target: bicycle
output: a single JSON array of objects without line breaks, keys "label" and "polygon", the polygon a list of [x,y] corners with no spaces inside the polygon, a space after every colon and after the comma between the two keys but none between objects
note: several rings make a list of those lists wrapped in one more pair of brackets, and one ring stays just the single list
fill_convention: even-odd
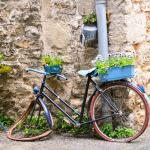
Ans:
[{"label": "bicycle", "polygon": [[[71,123],[76,127],[81,127],[86,124],[93,124],[96,133],[105,140],[112,142],[112,141],[123,142],[130,142],[134,140],[140,136],[145,130],[148,124],[149,118],[149,114],[148,105],[146,100],[142,92],[132,83],[125,79],[116,81],[112,81],[104,83],[99,84],[94,81],[93,77],[95,77],[95,68],[90,70],[80,71],[79,74],[87,78],[86,86],[80,113],[59,96],[57,95],[51,87],[47,85],[46,80],[48,78],[55,77],[60,80],[68,80],[65,76],[61,74],[50,74],[46,72],[30,68],[28,68],[27,71],[39,73],[44,75],[42,83],[40,88],[34,87],[34,92],[36,96],[36,100],[32,101],[25,113],[18,120],[8,131],[7,135],[9,139],[20,141],[32,141],[43,138],[47,136],[52,132],[53,122],[52,116],[46,104],[45,99],[46,99],[52,104],[68,118]],[[61,102],[63,106],[65,106],[72,111],[72,113],[78,116],[79,120],[75,119],[70,115],[61,107],[55,101],[54,97]],[[87,107],[89,118],[89,120],[85,122],[83,120],[85,113],[85,109],[87,103]],[[95,88],[88,99],[88,94],[90,83]],[[46,91],[53,96],[48,96],[48,95],[45,91]],[[44,127],[44,129],[40,130],[40,126]],[[32,133],[33,129],[36,133]],[[107,107],[107,112],[105,108],[105,107]],[[24,133],[27,132],[27,135]]]}]

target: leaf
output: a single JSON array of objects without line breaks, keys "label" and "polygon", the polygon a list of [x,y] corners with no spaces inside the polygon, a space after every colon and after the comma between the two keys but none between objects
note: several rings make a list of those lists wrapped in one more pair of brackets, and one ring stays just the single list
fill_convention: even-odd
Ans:
[{"label": "leaf", "polygon": [[0,55],[0,61],[4,59],[4,56],[1,52]]}]

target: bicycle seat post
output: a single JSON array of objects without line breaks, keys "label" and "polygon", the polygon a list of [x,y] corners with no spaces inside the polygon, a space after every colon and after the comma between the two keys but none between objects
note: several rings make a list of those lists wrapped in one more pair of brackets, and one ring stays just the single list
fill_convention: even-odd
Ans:
[{"label": "bicycle seat post", "polygon": [[88,91],[91,79],[91,76],[88,76],[87,82],[86,85],[85,92],[82,105],[80,118],[79,121],[79,123],[81,123],[83,118],[84,110],[85,106],[88,93]]}]

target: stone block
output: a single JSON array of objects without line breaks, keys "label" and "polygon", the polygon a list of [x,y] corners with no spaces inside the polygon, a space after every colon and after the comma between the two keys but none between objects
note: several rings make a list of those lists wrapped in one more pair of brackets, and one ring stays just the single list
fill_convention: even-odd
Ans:
[{"label": "stone block", "polygon": [[0,10],[2,10],[6,8],[7,7],[7,3],[4,2],[0,2]]},{"label": "stone block", "polygon": [[42,35],[45,40],[44,39],[45,46],[50,48],[51,46],[51,48],[62,49],[66,48],[70,42],[71,38],[71,31],[70,27],[63,24],[63,23],[56,21],[58,22],[54,22],[49,20],[45,23],[43,23],[43,35]]},{"label": "stone block", "polygon": [[135,2],[142,2],[144,0],[132,0],[133,4]]},{"label": "stone block", "polygon": [[148,0],[147,1],[143,1],[141,5],[141,10],[147,12],[149,12],[150,10],[150,1]]},{"label": "stone block", "polygon": [[127,1],[121,0],[107,0],[109,1],[106,0],[107,4],[107,6],[108,10],[114,14],[116,14],[120,13],[125,14],[131,11],[132,7],[132,5],[131,0],[125,0]]},{"label": "stone block", "polygon": [[141,12],[141,5],[138,3],[133,3],[132,11],[133,11],[137,13]]},{"label": "stone block", "polygon": [[95,9],[95,1],[93,0],[79,0],[78,3],[78,10],[80,15],[87,15],[88,14]]},{"label": "stone block", "polygon": [[139,62],[138,63],[139,66],[143,65],[144,63],[145,65],[150,62],[150,43],[148,42],[146,42],[141,44],[140,45],[138,48],[137,54]]},{"label": "stone block", "polygon": [[58,12],[62,14],[69,14],[67,15],[71,14],[72,15],[76,13],[76,4],[74,0],[55,0],[54,5],[56,8],[57,10],[58,8]]},{"label": "stone block", "polygon": [[133,14],[125,15],[125,19],[126,31],[126,37],[128,42],[131,43],[139,43],[144,41],[145,40],[146,32],[146,15],[143,13],[139,13],[141,14]]},{"label": "stone block", "polygon": [[115,15],[111,15],[111,20],[110,20],[111,22],[109,28],[109,32],[108,30],[109,34],[109,43],[112,45],[118,45],[122,44],[121,45],[125,42],[126,42],[126,38],[125,38],[126,36],[124,24],[124,15],[120,14],[113,14]]},{"label": "stone block", "polygon": [[147,32],[146,37],[146,41],[149,42],[150,42],[150,32]]},{"label": "stone block", "polygon": [[25,29],[25,33],[27,37],[32,38],[38,38],[40,35],[40,33],[37,27],[33,26],[27,26]]},{"label": "stone block", "polygon": [[146,13],[147,17],[147,32],[150,33],[150,12]]},{"label": "stone block", "polygon": [[[0,26],[0,36],[6,36],[7,34],[7,33],[4,27],[2,26]],[[1,41],[1,40],[0,39],[0,41]]]}]

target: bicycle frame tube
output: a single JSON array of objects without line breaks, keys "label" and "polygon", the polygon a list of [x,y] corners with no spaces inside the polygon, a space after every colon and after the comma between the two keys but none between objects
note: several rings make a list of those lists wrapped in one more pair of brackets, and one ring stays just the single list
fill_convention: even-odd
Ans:
[{"label": "bicycle frame tube", "polygon": [[51,89],[45,84],[44,87],[52,94],[60,100],[60,102],[61,102],[66,106],[72,110],[75,114],[80,115],[80,113],[76,111],[69,105],[63,100]]},{"label": "bicycle frame tube", "polygon": [[[105,119],[113,116],[111,115],[110,117],[110,115],[105,117],[98,118],[95,120],[90,120],[86,122],[83,122],[82,123],[84,114],[85,106],[87,99],[88,91],[90,83],[92,83],[92,84],[95,88],[94,92],[92,94],[89,99],[90,101],[98,90],[99,91],[109,104],[110,105],[116,110],[115,105],[114,107],[111,101],[108,97],[103,94],[103,90],[99,88],[97,84],[91,79],[91,76],[88,77],[87,81],[84,95],[83,100],[83,102],[81,108],[81,112],[79,112],[74,109],[62,99],[51,89],[53,88],[48,87],[46,84],[46,76],[45,74],[41,85],[41,86],[39,94],[36,96],[41,96],[42,98],[44,97],[46,98],[57,108],[70,120],[73,125],[77,126],[81,126],[83,125],[92,123],[99,120]],[[74,119],[67,113],[52,99],[44,92],[44,89],[48,90],[48,92],[49,92],[58,99],[62,103],[74,113],[78,115],[80,118],[79,117],[79,122],[78,122]],[[120,114],[116,113],[112,115],[119,114],[118,115]]]},{"label": "bicycle frame tube", "polygon": [[85,93],[83,99],[82,108],[81,109],[81,113],[79,121],[79,123],[81,123],[83,118],[84,110],[85,106],[88,93],[88,91],[90,83],[91,77],[88,77],[87,84],[86,83]]},{"label": "bicycle frame tube", "polygon": [[[88,77],[86,85],[85,92],[83,99],[82,107],[81,108],[81,112],[76,111],[74,108],[73,108],[60,97],[52,90],[52,88],[47,86],[46,81],[46,77],[47,77],[45,74],[41,85],[40,91],[38,95],[38,96],[45,97],[56,107],[75,125],[77,125],[82,122],[84,112],[85,106],[87,99],[88,91],[90,83],[92,83],[91,80],[92,80],[91,77]],[[44,91],[44,89],[48,90],[48,92],[49,92],[58,99],[60,99],[58,100],[62,103],[74,113],[78,115],[80,117],[79,122],[79,123],[75,120],[60,107],[56,102],[47,95]],[[91,96],[90,99],[93,97],[96,92],[96,89]]]},{"label": "bicycle frame tube", "polygon": [[100,92],[102,96],[111,107],[117,112],[120,111],[118,109],[112,101],[107,95],[105,95],[103,90],[98,87],[96,83],[92,80],[90,81],[92,82],[94,86],[97,90],[98,91]]}]

